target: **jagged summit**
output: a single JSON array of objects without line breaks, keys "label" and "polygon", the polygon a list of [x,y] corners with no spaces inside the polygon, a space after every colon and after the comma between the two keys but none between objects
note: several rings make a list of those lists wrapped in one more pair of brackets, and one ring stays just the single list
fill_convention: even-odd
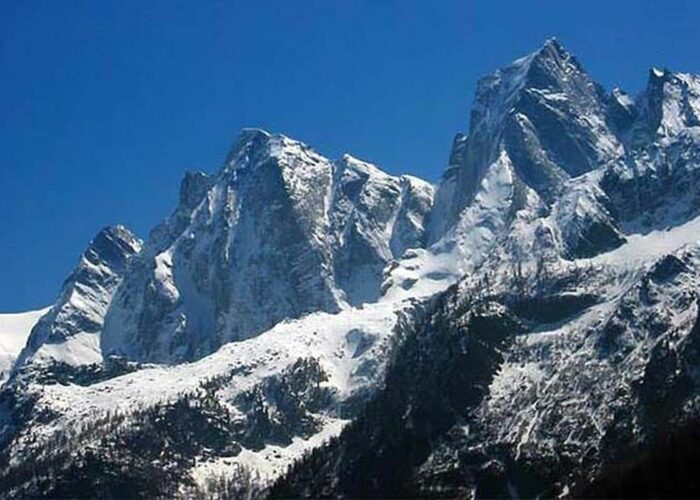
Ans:
[{"label": "jagged summit", "polygon": [[500,125],[498,124],[517,102],[521,92],[525,90],[538,89],[543,90],[561,88],[561,83],[575,73],[584,73],[583,69],[573,55],[567,51],[555,38],[546,41],[542,47],[527,55],[516,60],[507,66],[481,78],[478,82],[469,127],[470,134],[483,133],[483,128],[489,128]]},{"label": "jagged summit", "polygon": [[[242,147],[248,144],[262,144],[264,143],[273,136],[273,134],[261,128],[253,127],[244,127],[240,132],[234,141],[231,147],[229,156],[236,153]],[[276,134],[277,136],[281,136],[280,134]]]},{"label": "jagged summit", "polygon": [[564,70],[573,67],[581,71],[584,70],[574,55],[568,51],[560,41],[555,37],[551,37],[544,42],[543,45],[530,56],[530,71],[534,68],[536,64],[550,65],[550,68],[556,68],[560,70]]},{"label": "jagged summit", "polygon": [[258,129],[245,129],[237,138],[220,172],[211,177],[201,173],[186,174],[181,186],[180,203],[171,216],[153,231],[143,252],[134,261],[107,314],[101,346],[104,352],[142,361],[170,362],[194,359],[210,353],[226,342],[246,339],[267,330],[282,319],[298,317],[316,311],[336,312],[350,305],[376,300],[379,293],[383,267],[410,247],[424,245],[424,220],[432,205],[433,187],[414,178],[390,176],[375,166],[346,154],[334,163],[300,141]]},{"label": "jagged summit", "polygon": [[233,143],[222,169],[220,175],[224,176],[242,170],[267,165],[265,160],[273,158],[279,161],[272,162],[280,167],[300,166],[293,159],[303,157],[310,162],[317,161],[321,156],[306,144],[280,133],[273,133],[257,128],[244,128]]},{"label": "jagged summit", "polygon": [[483,78],[478,82],[467,135],[458,137],[454,144],[449,175],[440,186],[434,213],[443,215],[431,218],[431,241],[437,241],[460,220],[462,212],[472,203],[491,166],[507,161],[513,171],[517,194],[512,200],[524,200],[523,188],[532,189],[547,205],[555,199],[568,179],[579,176],[614,160],[623,154],[623,147],[608,118],[608,99],[601,87],[590,78],[576,58],[554,39],[550,39],[538,50]]},{"label": "jagged summit", "polygon": [[91,242],[83,255],[83,259],[94,265],[105,265],[115,270],[124,271],[130,257],[140,251],[142,243],[140,239],[124,226],[120,224],[112,226],[107,226],[101,229]]},{"label": "jagged summit", "polygon": [[556,36],[552,36],[547,38],[538,52],[550,51],[554,51],[558,53],[558,54],[562,54],[566,52],[566,51]]},{"label": "jagged summit", "polygon": [[98,363],[102,360],[99,344],[105,313],[118,286],[132,258],[141,251],[142,243],[134,234],[122,225],[103,227],[91,241],[81,257],[78,264],[65,281],[58,299],[48,313],[42,317],[32,330],[28,340],[15,365],[15,372],[30,364],[45,365],[54,363],[75,366]]},{"label": "jagged summit", "polygon": [[633,137],[634,145],[638,146],[656,138],[671,138],[683,133],[686,129],[700,126],[700,77],[690,74],[673,72],[667,69],[652,68],[649,72],[647,87],[638,100],[639,120],[634,124]]}]

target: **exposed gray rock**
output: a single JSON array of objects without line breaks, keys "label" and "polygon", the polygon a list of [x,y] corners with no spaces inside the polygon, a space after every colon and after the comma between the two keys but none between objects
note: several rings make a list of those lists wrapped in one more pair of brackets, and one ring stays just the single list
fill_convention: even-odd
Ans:
[{"label": "exposed gray rock", "polygon": [[[437,193],[436,211],[448,218],[443,224],[447,228],[455,224],[463,210],[471,203],[488,169],[504,151],[509,158],[519,179],[546,201],[551,201],[560,191],[564,182],[569,178],[592,170],[619,156],[622,151],[619,141],[608,124],[605,94],[601,87],[588,77],[580,63],[555,40],[551,38],[541,49],[482,79],[478,83],[469,125],[469,137],[459,136],[454,145],[450,164],[459,165],[455,175],[450,172],[448,182],[441,184],[440,191],[447,190],[450,194]],[[431,235],[432,242],[443,235],[438,231]]]}]

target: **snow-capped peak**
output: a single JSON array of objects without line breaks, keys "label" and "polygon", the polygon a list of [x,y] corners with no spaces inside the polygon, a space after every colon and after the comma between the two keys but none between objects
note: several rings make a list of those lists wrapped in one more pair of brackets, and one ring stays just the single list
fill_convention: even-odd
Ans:
[{"label": "snow-capped peak", "polygon": [[640,119],[635,127],[635,145],[643,144],[658,138],[671,139],[685,132],[686,129],[700,126],[700,76],[684,73],[676,73],[666,69],[651,68],[647,87],[640,99]]},{"label": "snow-capped peak", "polygon": [[[472,203],[481,183],[491,165],[497,164],[502,151],[506,152],[519,182],[532,189],[549,204],[561,190],[567,179],[581,175],[612,161],[623,154],[623,147],[609,123],[607,97],[600,87],[587,74],[576,58],[554,39],[550,39],[540,49],[481,79],[478,83],[469,128],[469,135],[455,142],[452,158],[459,164],[441,184],[434,213],[430,224],[434,228],[443,228],[431,230],[431,240],[435,241],[457,224],[461,212]],[[442,223],[438,218],[446,218]]]},{"label": "snow-capped peak", "polygon": [[538,89],[543,92],[549,90],[553,99],[564,90],[562,82],[566,81],[575,73],[585,73],[573,56],[555,39],[551,38],[538,50],[513,62],[509,65],[479,80],[470,123],[470,134],[479,133],[501,126],[501,122],[520,97],[520,92],[527,89]]},{"label": "snow-capped peak", "polygon": [[27,342],[16,363],[15,370],[19,370],[30,364],[43,365],[57,363],[75,366],[100,363],[102,359],[99,343],[105,314],[115,290],[118,286],[133,256],[140,252],[142,242],[121,224],[104,228],[94,237],[81,257],[79,263],[64,283],[58,300],[33,328]]},{"label": "snow-capped peak", "polygon": [[334,163],[300,141],[258,129],[245,129],[237,138],[221,170],[212,178],[194,173],[184,179],[180,203],[173,215],[157,228],[125,278],[106,316],[102,347],[105,352],[139,360],[170,362],[195,359],[212,352],[225,343],[255,336],[284,319],[295,318],[316,311],[335,312],[348,306],[377,299],[383,267],[407,248],[424,244],[423,220],[432,205],[432,186],[407,178],[390,176],[375,166],[346,154]]}]

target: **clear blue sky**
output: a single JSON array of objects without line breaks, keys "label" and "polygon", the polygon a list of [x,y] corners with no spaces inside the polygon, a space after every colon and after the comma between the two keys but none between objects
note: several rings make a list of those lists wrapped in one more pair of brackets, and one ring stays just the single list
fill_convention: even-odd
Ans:
[{"label": "clear blue sky", "polygon": [[437,181],[444,165],[454,132],[465,130],[476,78],[538,47],[547,37],[555,36],[580,59],[592,75],[608,88],[617,84],[633,92],[642,90],[650,65],[700,73],[700,1],[586,1],[356,1],[120,1],[36,0],[1,3],[0,29],[0,311],[16,311],[50,304],[88,241],[101,226],[122,222],[142,237],[174,207],[180,178],[186,169],[217,170],[235,134],[244,126],[258,126],[303,140],[332,158],[347,150],[392,172],[408,172]]}]

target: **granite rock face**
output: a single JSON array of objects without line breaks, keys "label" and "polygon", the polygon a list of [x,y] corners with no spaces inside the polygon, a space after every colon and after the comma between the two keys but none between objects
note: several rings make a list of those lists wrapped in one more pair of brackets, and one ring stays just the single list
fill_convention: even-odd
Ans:
[{"label": "granite rock face", "polygon": [[153,231],[140,256],[133,263],[106,316],[102,347],[105,352],[140,361],[174,362],[195,359],[212,352],[225,343],[249,338],[274,326],[277,322],[317,311],[337,311],[346,306],[377,300],[383,268],[391,259],[399,257],[406,248],[425,244],[423,222],[432,205],[433,187],[417,178],[389,176],[374,166],[346,155],[334,163],[300,142],[259,130],[247,130],[239,137],[221,171],[211,179],[201,174],[190,174],[183,180],[180,205],[171,217]]},{"label": "granite rock face", "polygon": [[[490,166],[504,154],[508,157],[519,180],[546,201],[551,201],[559,194],[566,180],[592,170],[622,154],[622,145],[609,125],[606,96],[602,88],[590,78],[576,58],[564,49],[560,43],[553,39],[546,42],[541,49],[482,79],[478,83],[469,125],[469,136],[460,136],[455,143],[450,163],[458,166],[454,188],[448,182],[444,189],[454,189],[457,196],[443,196],[438,192],[438,199],[451,205],[438,208],[447,214],[446,228],[459,219],[461,212],[474,200],[479,183]],[[430,236],[435,240],[443,235],[437,231]]]}]

